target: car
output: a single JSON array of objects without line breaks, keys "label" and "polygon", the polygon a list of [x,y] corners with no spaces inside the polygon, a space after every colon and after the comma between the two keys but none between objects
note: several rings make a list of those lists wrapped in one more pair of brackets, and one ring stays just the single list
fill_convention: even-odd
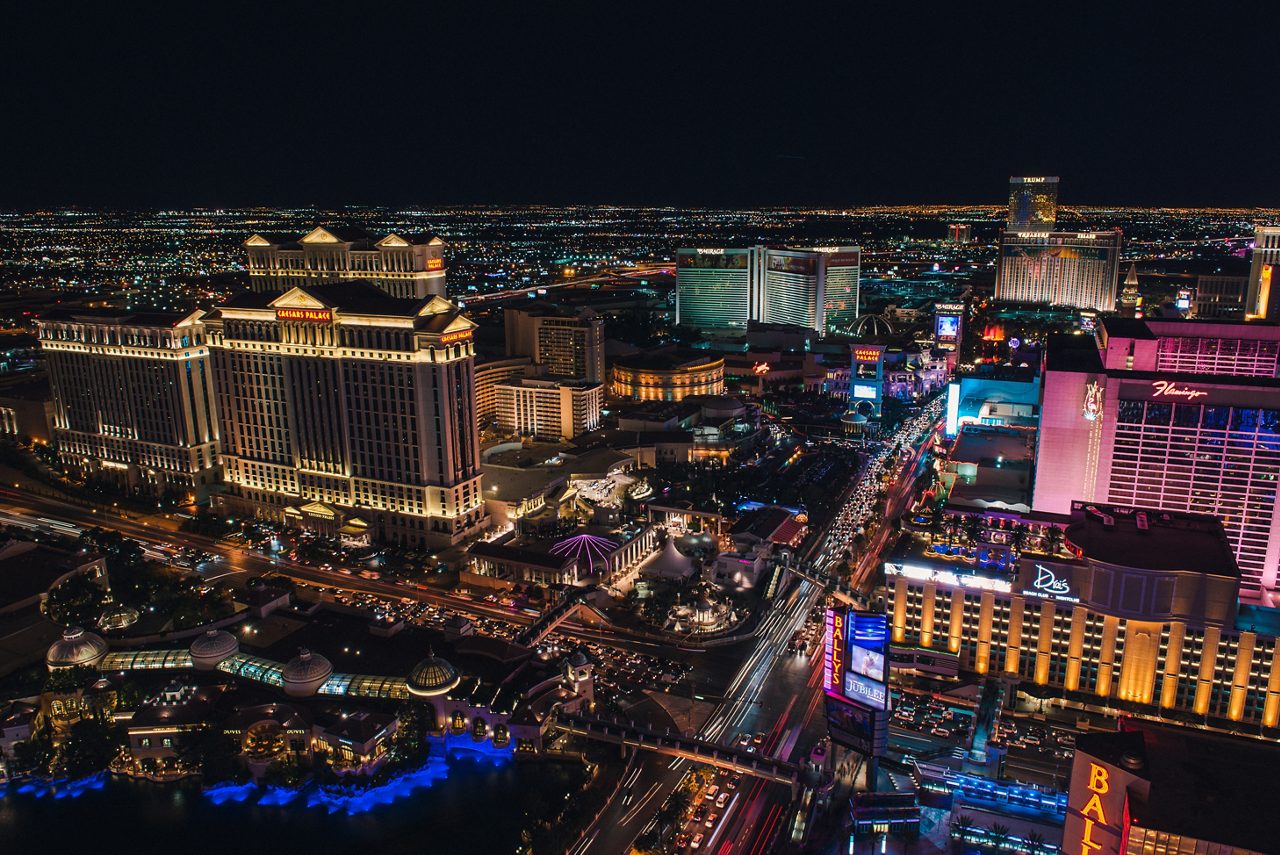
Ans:
[{"label": "car", "polygon": [[689,845],[690,841],[690,837],[688,833],[684,832],[681,832],[676,835],[675,844],[677,848],[683,848]]},{"label": "car", "polygon": [[723,808],[727,802],[730,794],[726,791],[721,793],[717,798],[715,804],[717,808]]},{"label": "car", "polygon": [[719,792],[719,786],[714,784],[705,789],[705,798],[710,799],[714,799]]},{"label": "car", "polygon": [[720,815],[719,813],[711,813],[706,818],[704,823],[705,827],[709,829],[713,828]]},{"label": "car", "polygon": [[691,849],[699,849],[704,839],[704,833],[696,833],[691,840],[689,845]]},{"label": "car", "polygon": [[739,784],[741,777],[741,773],[734,773],[726,784],[726,788],[729,790],[736,790]]}]

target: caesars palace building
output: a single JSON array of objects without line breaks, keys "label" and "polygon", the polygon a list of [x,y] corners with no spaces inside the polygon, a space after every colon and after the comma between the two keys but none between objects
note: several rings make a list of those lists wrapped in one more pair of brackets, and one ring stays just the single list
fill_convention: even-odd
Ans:
[{"label": "caesars palace building", "polygon": [[1025,549],[1016,561],[982,564],[942,545],[927,547],[907,536],[914,546],[900,547],[885,564],[894,667],[953,676],[960,671],[1006,677],[1039,694],[1149,715],[1175,711],[1189,717],[1276,727],[1280,722],[1280,658],[1275,636],[1280,624],[1272,610],[1239,604],[1240,577],[1220,521],[1213,516],[1074,502],[1066,515],[1024,515],[1019,520],[1035,538],[1054,526],[1061,532],[1061,545],[1040,555]]},{"label": "caesars palace building", "polygon": [[473,384],[473,323],[445,298],[405,299],[391,296],[370,281],[302,283],[284,292],[247,292],[232,298],[203,319],[213,364],[225,489],[216,499],[230,512],[255,514],[334,536],[368,536],[411,545],[449,546],[476,532],[484,522]]}]

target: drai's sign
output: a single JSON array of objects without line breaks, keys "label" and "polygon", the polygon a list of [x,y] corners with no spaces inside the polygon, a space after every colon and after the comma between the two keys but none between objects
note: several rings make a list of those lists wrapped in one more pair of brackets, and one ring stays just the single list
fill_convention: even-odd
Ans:
[{"label": "drai's sign", "polygon": [[1171,381],[1160,380],[1152,382],[1152,397],[1158,397],[1173,398],[1188,401],[1193,401],[1202,397],[1207,397],[1208,393],[1188,386],[1180,386]]},{"label": "drai's sign", "polygon": [[1079,598],[1071,595],[1070,581],[1060,577],[1050,568],[1040,564],[1035,564],[1036,575],[1031,582],[1031,587],[1022,591],[1023,595],[1072,602],[1079,602]]}]

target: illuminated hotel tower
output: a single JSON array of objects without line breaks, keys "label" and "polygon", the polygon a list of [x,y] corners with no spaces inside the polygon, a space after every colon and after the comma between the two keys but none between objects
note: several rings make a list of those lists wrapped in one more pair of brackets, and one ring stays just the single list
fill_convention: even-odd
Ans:
[{"label": "illuminated hotel tower", "polygon": [[1073,501],[1104,502],[1180,512],[1212,514],[1220,518],[1240,569],[1241,598],[1269,603],[1280,588],[1280,508],[1275,499],[1280,470],[1280,327],[1245,323],[1109,318],[1101,322],[1096,342],[1079,336],[1055,336],[1047,347],[1041,391],[1041,411],[1032,507],[1036,512],[1067,513]]},{"label": "illuminated hotel tower", "polygon": [[53,401],[52,437],[63,464],[93,478],[112,481],[125,488],[192,501],[204,498],[209,486],[217,481],[218,437],[205,331],[200,310],[186,314],[56,309],[42,314],[37,322],[38,336],[48,369]]},{"label": "illuminated hotel tower", "polygon": [[375,539],[435,547],[451,545],[476,532],[484,520],[476,425],[472,336],[475,325],[443,297],[407,301],[388,296],[372,282],[355,281],[298,286],[282,294],[246,292],[215,310],[207,319],[222,430],[226,492],[220,499],[229,511],[252,513],[328,534],[358,534],[363,527]]},{"label": "illuminated hotel tower", "polygon": [[1280,317],[1280,226],[1260,226],[1256,230],[1245,311],[1248,318],[1274,320]]},{"label": "illuminated hotel tower", "polygon": [[283,292],[294,286],[322,282],[362,279],[370,281],[392,296],[416,299],[445,294],[444,242],[435,235],[402,235],[393,233],[378,237],[356,227],[320,226],[303,235],[254,234],[245,241],[251,289],[255,291]]},{"label": "illuminated hotel tower", "polygon": [[1024,234],[1046,234],[1055,230],[1056,222],[1059,177],[1010,177],[1008,231]]},{"label": "illuminated hotel tower", "polygon": [[1109,312],[1115,310],[1122,235],[1119,229],[1105,232],[1063,232],[1023,233],[1007,231],[1001,237],[995,292],[997,301],[1050,304]]},{"label": "illuminated hotel tower", "polygon": [[745,330],[750,322],[796,325],[824,334],[847,331],[857,318],[860,282],[860,248],[855,246],[812,248],[682,249],[677,254],[677,323],[704,329]]},{"label": "illuminated hotel tower", "polygon": [[764,251],[759,247],[747,249],[717,248],[679,249],[676,261],[676,323],[700,329],[724,329],[745,331],[749,322],[759,319],[758,310],[759,267]]}]

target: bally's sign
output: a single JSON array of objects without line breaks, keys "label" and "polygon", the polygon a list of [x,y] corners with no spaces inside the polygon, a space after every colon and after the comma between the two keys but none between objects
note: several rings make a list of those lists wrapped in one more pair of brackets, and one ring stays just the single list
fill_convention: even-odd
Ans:
[{"label": "bally's sign", "polygon": [[315,323],[328,323],[333,321],[332,309],[298,308],[291,307],[287,308],[277,308],[274,313],[277,321],[301,321]]}]

